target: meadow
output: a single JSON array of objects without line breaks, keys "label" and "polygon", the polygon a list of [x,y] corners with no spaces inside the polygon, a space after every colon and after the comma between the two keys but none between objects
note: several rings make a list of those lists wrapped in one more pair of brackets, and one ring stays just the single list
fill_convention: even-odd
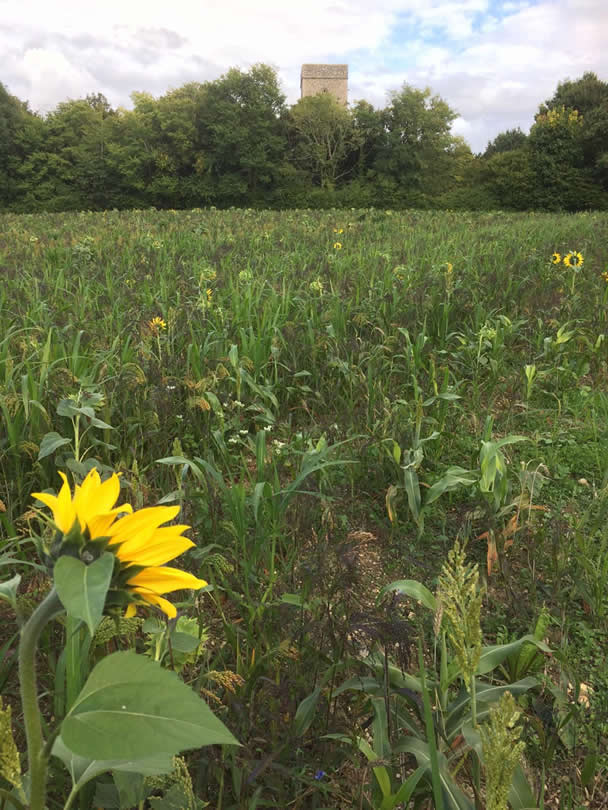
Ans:
[{"label": "meadow", "polygon": [[[490,808],[513,807],[607,808],[608,782],[608,316],[608,215],[363,211],[151,210],[0,216],[0,583],[20,573],[22,581],[0,593],[0,692],[12,711],[13,735],[22,755],[25,749],[16,667],[19,615],[27,616],[51,584],[37,549],[48,530],[33,492],[60,490],[59,470],[79,484],[91,470],[120,473],[122,498],[137,508],[177,504],[194,545],[181,559],[181,566],[210,584],[199,592],[177,591],[178,620],[167,621],[153,607],[134,618],[103,619],[95,631],[56,622],[41,636],[38,673],[45,729],[66,715],[95,662],[111,651],[135,649],[176,673],[201,696],[241,744],[203,747],[185,752],[172,773],[126,781],[119,770],[97,775],[79,794],[80,807],[345,808]],[[50,767],[48,808],[62,808],[70,790],[68,773],[54,756]],[[499,762],[515,751],[513,766],[502,789]],[[10,782],[1,770],[7,808]]]}]

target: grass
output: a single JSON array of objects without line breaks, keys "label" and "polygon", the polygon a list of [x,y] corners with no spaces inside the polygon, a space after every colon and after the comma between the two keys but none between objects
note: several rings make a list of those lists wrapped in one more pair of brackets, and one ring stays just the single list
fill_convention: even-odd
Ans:
[{"label": "grass", "polygon": [[[0,216],[0,496],[1,580],[36,560],[28,535],[38,527],[30,492],[59,486],[58,468],[81,476],[91,464],[122,472],[126,497],[136,506],[172,499],[181,503],[196,546],[188,564],[215,586],[195,605],[184,599],[184,612],[199,616],[209,635],[202,654],[185,671],[187,681],[205,690],[244,748],[196,752],[187,759],[196,793],[216,807],[376,807],[373,767],[360,769],[365,757],[322,735],[359,733],[370,713],[365,697],[334,696],[341,682],[361,670],[363,652],[381,649],[416,670],[416,607],[410,602],[395,604],[393,616],[379,616],[374,602],[380,587],[396,579],[417,579],[434,591],[438,570],[457,536],[488,580],[483,619],[486,640],[516,636],[532,628],[544,604],[551,614],[547,638],[554,652],[543,660],[544,684],[525,705],[528,768],[538,788],[546,774],[545,806],[561,794],[564,807],[601,807],[606,784],[606,675],[608,592],[608,365],[608,217],[602,214],[555,215],[439,212],[194,210]],[[526,440],[502,446],[503,475],[484,488],[479,449],[517,434]],[[428,504],[430,490],[456,465],[471,475]],[[550,263],[553,252],[581,251],[585,262],[577,270]],[[94,407],[98,425],[59,403]],[[52,689],[57,653],[49,639],[47,685]],[[302,723],[301,700],[318,694],[309,722]],[[49,432],[70,440],[49,451]],[[591,777],[583,767],[599,752]]]}]

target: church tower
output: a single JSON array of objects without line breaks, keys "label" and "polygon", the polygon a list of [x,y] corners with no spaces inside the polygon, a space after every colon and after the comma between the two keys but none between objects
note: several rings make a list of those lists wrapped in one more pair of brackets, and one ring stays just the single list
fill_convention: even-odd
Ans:
[{"label": "church tower", "polygon": [[301,97],[311,96],[321,93],[330,93],[342,104],[347,105],[348,64],[303,64],[301,70]]}]

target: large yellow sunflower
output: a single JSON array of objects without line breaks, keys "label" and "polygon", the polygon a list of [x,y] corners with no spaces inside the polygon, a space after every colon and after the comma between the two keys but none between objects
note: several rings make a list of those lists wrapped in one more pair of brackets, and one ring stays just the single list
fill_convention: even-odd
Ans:
[{"label": "large yellow sunflower", "polygon": [[81,486],[76,486],[73,497],[65,475],[61,474],[64,483],[57,497],[46,493],[34,493],[32,495],[51,509],[55,526],[64,536],[79,528],[85,545],[98,543],[102,549],[114,553],[118,561],[108,597],[118,597],[118,603],[126,604],[126,616],[135,616],[138,604],[147,603],[158,607],[171,618],[176,617],[176,608],[161,595],[183,589],[199,589],[208,585],[205,581],[184,571],[164,565],[195,544],[181,534],[190,527],[185,525],[162,526],[177,516],[180,507],[159,506],[140,509],[134,512],[129,504],[114,506],[120,491],[119,477],[115,474],[102,483],[98,472],[94,468],[86,477]]},{"label": "large yellow sunflower", "polygon": [[584,259],[581,253],[576,251],[571,251],[564,257],[563,262],[567,267],[577,268],[583,265]]}]

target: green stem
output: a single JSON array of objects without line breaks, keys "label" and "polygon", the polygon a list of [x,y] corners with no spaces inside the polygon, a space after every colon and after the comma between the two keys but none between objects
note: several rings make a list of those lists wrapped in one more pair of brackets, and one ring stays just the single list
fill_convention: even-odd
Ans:
[{"label": "green stem", "polygon": [[79,784],[74,785],[68,797],[64,806],[63,810],[68,810],[72,807],[74,799],[75,799],[79,791]]},{"label": "green stem", "polygon": [[472,724],[474,729],[478,728],[477,727],[477,714],[476,691],[476,682],[475,677],[476,676],[472,675],[471,680],[471,688],[470,695],[471,699],[472,719]]},{"label": "green stem", "polygon": [[64,609],[54,588],[38,606],[21,631],[21,637],[19,647],[19,671],[20,689],[26,734],[30,780],[30,795],[29,806],[30,810],[44,810],[46,787],[46,770],[48,755],[44,750],[40,711],[38,703],[35,663],[35,656],[40,635],[46,624]]}]

